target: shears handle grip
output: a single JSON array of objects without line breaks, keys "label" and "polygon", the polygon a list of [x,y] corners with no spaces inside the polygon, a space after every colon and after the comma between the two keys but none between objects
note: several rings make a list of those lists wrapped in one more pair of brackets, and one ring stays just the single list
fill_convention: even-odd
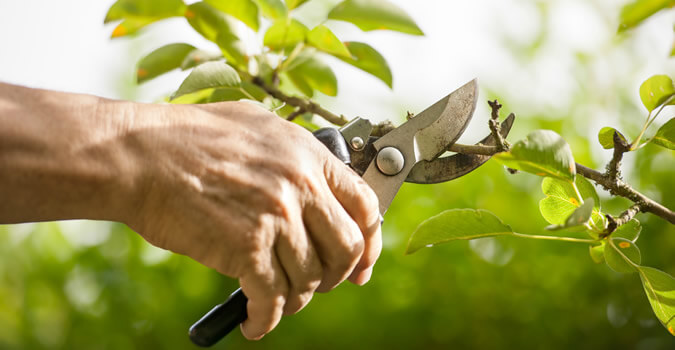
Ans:
[{"label": "shears handle grip", "polygon": [[[216,343],[228,334],[241,323],[247,319],[247,309],[246,307],[248,299],[240,288],[233,292],[225,302],[214,307],[200,319],[191,326],[189,330],[189,336],[192,342],[197,345],[203,347],[210,347]],[[331,128],[322,128],[312,134],[320,141],[339,159],[347,165],[351,164],[349,150],[344,138],[337,129]]]}]

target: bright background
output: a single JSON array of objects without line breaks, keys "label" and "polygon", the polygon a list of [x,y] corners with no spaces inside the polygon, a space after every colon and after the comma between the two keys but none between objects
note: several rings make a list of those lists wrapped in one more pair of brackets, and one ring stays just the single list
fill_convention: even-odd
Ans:
[{"label": "bright background", "polygon": [[[674,349],[675,341],[655,319],[636,275],[620,275],[590,261],[585,245],[526,241],[509,238],[455,243],[403,256],[406,241],[419,222],[447,208],[481,208],[491,210],[519,232],[541,234],[546,224],[538,212],[540,178],[526,174],[508,175],[491,162],[471,175],[449,183],[431,186],[405,185],[387,215],[384,227],[385,249],[371,282],[363,288],[345,284],[329,294],[317,295],[305,310],[284,320],[277,330],[259,342],[247,342],[236,332],[218,346],[222,348],[331,348],[584,349]],[[480,79],[482,98],[472,124],[462,140],[471,144],[487,134],[487,98],[497,98],[518,117],[510,140],[517,140],[536,128],[554,129],[568,139],[578,162],[600,169],[612,154],[599,146],[595,138],[601,126],[614,125],[632,138],[636,136],[646,115],[637,93],[640,83],[653,74],[675,74],[675,60],[668,57],[673,41],[674,11],[660,13],[627,34],[616,36],[619,10],[625,1],[605,0],[397,1],[418,23],[427,36],[415,37],[389,32],[362,32],[352,25],[328,22],[343,40],[365,40],[384,54],[394,72],[394,88],[335,60],[340,92],[337,98],[319,97],[320,102],[338,114],[401,121],[406,111],[416,112],[476,76]],[[103,349],[192,348],[185,333],[192,322],[236,287],[236,283],[185,258],[151,247],[121,224],[83,221],[0,226],[0,349]],[[185,41],[207,49],[213,45],[200,38],[183,19],[171,19],[151,26],[134,39],[108,40],[113,27],[101,24],[111,1],[61,0],[0,0],[0,81],[22,85],[152,102],[175,90],[187,72],[175,72],[139,87],[134,84],[135,61],[165,43]],[[624,173],[629,183],[670,208],[675,208],[673,152],[651,145],[625,158]],[[639,214],[644,226],[640,242],[644,263],[675,275],[675,228],[657,217]],[[306,24],[316,24],[327,1],[313,0],[299,12]],[[604,210],[616,215],[629,206],[629,201],[605,197]],[[671,108],[658,118],[649,136],[674,113]]]}]

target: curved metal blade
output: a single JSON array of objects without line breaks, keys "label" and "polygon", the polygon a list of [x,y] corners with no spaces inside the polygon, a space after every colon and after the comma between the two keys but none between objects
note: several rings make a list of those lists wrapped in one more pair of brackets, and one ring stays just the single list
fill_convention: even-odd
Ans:
[{"label": "curved metal blade", "polygon": [[376,164],[376,160],[371,161],[363,175],[363,179],[369,184],[379,198],[380,211],[383,215],[401,186],[414,166],[421,160],[432,160],[442,153],[446,148],[456,141],[467,126],[473,114],[476,104],[478,91],[476,78],[432,105],[419,114],[397,128],[383,136],[372,144],[376,153],[386,147],[392,147],[400,151],[404,160],[404,165],[401,171],[395,175],[391,176],[381,173]]},{"label": "curved metal blade", "polygon": [[[449,181],[465,175],[479,167],[492,157],[491,156],[481,155],[455,154],[456,155],[436,159],[430,162],[426,161],[422,161],[416,164],[410,172],[405,181],[408,182],[422,184],[431,184]],[[510,131],[516,116],[512,114],[501,123],[501,132],[502,136],[506,137]],[[493,135],[489,135],[479,142],[478,144],[495,146],[496,142],[492,136]]]}]

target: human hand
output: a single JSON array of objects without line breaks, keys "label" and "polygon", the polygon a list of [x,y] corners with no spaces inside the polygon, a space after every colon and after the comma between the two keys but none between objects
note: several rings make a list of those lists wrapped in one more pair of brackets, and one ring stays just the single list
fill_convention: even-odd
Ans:
[{"label": "human hand", "polygon": [[[315,291],[329,291],[346,279],[360,285],[368,281],[382,247],[377,197],[363,180],[336,158],[306,130],[253,105],[242,103],[218,103],[220,104],[172,106],[137,105],[134,121],[130,127],[141,162],[141,190],[125,221],[148,241],[156,245],[190,257],[226,275],[240,279],[241,288],[249,299],[247,306],[248,318],[242,325],[242,332],[248,339],[259,339],[277,325],[282,315],[296,313],[308,303]],[[146,116],[159,116],[150,123],[143,120]]]}]

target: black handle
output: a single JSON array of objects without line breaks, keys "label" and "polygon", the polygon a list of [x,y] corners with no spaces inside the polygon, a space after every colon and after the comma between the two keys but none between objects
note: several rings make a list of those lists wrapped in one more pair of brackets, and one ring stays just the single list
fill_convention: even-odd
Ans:
[{"label": "black handle", "polygon": [[[189,336],[192,342],[197,345],[203,347],[209,347],[213,345],[228,334],[247,318],[247,312],[246,305],[248,300],[240,287],[222,304],[217,305],[213,308],[199,320],[192,325],[189,330]],[[350,165],[350,156],[348,147],[345,140],[337,129],[331,128],[322,128],[312,134],[320,141],[339,159],[344,163]]]},{"label": "black handle", "polygon": [[209,347],[213,345],[229,333],[247,318],[247,311],[246,307],[248,299],[247,299],[240,287],[223,303],[215,306],[199,320],[192,325],[189,330],[189,336],[192,342],[197,345],[203,347]]}]

